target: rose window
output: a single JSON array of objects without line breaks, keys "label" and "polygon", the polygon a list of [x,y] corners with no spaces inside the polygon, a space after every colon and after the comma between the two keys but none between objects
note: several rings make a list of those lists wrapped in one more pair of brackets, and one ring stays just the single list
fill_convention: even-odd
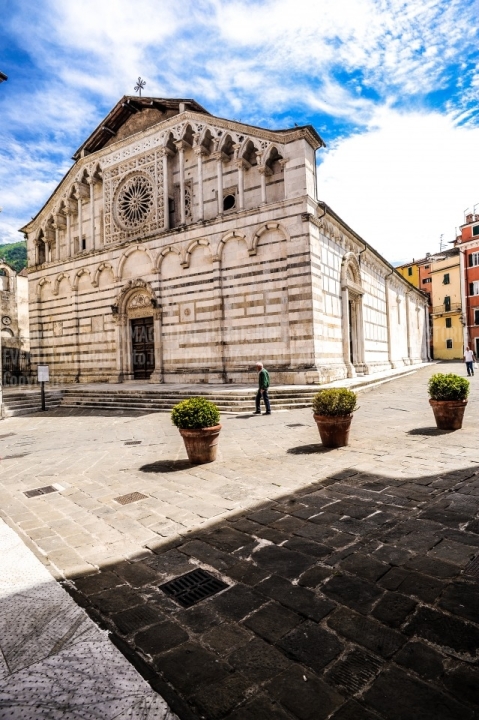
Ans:
[{"label": "rose window", "polygon": [[147,177],[141,175],[137,175],[128,179],[121,187],[118,193],[116,205],[118,218],[122,225],[128,228],[136,227],[144,223],[147,219],[154,204],[153,186]]}]

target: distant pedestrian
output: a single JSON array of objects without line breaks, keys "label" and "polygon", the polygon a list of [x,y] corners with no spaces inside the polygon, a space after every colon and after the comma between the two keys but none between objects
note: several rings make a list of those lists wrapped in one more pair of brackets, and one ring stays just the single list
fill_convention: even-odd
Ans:
[{"label": "distant pedestrian", "polygon": [[468,376],[474,376],[474,366],[475,358],[474,353],[468,346],[464,353],[464,358],[467,370]]},{"label": "distant pedestrian", "polygon": [[270,379],[268,371],[264,368],[263,363],[257,361],[256,368],[259,372],[258,379],[258,391],[256,395],[256,407],[255,414],[261,414],[261,410],[260,406],[261,398],[263,399],[266,410],[266,415],[271,415],[271,409],[268,394],[268,389],[270,385]]}]

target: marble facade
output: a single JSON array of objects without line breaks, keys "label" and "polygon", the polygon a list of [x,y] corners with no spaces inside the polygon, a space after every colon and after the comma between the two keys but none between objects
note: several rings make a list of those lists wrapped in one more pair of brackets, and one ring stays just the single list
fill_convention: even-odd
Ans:
[{"label": "marble facade", "polygon": [[75,163],[37,216],[22,229],[28,240],[32,362],[49,363],[52,377],[63,382],[121,381],[150,378],[150,382],[246,383],[255,379],[254,362],[261,359],[274,374],[275,383],[319,383],[426,361],[426,302],[423,294],[414,288],[316,196],[316,152],[325,144],[311,126],[271,131],[212,116],[193,100],[124,97],[74,155]]}]

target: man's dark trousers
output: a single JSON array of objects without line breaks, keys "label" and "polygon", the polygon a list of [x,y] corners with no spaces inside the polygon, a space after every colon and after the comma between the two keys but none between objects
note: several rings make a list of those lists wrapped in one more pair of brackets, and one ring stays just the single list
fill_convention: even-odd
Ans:
[{"label": "man's dark trousers", "polygon": [[474,370],[473,361],[468,362],[467,361],[466,364],[467,372],[468,376],[470,376],[474,375]]},{"label": "man's dark trousers", "polygon": [[271,409],[268,394],[268,389],[263,390],[259,389],[256,396],[256,412],[259,413],[261,412],[260,404],[261,398],[263,398],[266,410],[267,413],[271,413]]}]

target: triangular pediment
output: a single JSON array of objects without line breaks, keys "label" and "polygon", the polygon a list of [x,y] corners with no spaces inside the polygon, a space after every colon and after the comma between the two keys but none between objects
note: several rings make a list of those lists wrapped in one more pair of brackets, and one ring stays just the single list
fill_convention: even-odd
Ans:
[{"label": "triangular pediment", "polygon": [[131,96],[124,96],[111,111],[75,153],[73,159],[77,160],[82,157],[151,127],[185,111],[196,112],[209,115],[208,111],[192,99],[171,99]]}]

